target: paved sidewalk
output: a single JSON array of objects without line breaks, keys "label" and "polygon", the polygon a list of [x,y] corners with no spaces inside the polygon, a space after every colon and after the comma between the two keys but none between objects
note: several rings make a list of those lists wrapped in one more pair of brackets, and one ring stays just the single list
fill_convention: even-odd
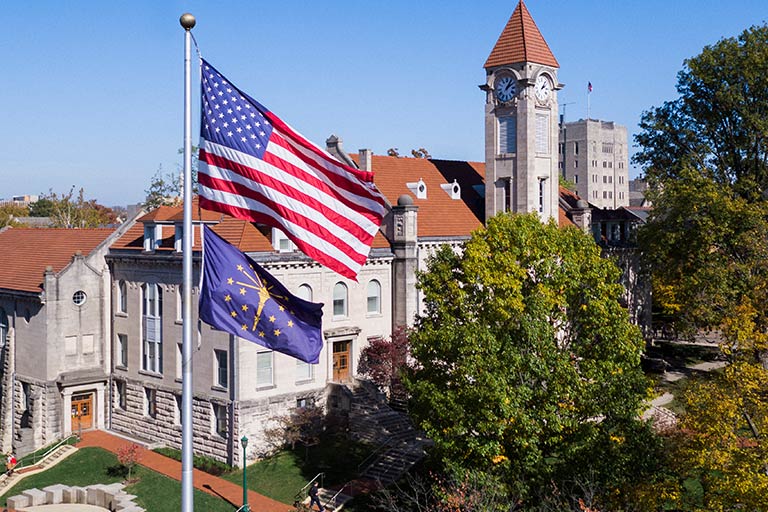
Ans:
[{"label": "paved sidewalk", "polygon": [[[192,471],[194,487],[210,494],[221,497],[231,503],[236,507],[242,504],[242,487],[220,478],[196,469]],[[181,481],[181,463],[146,449],[140,447],[139,464],[176,480]],[[111,434],[107,432],[95,430],[83,433],[77,447],[99,447],[115,453],[118,449],[132,443],[131,441]],[[279,502],[252,491],[248,491],[248,499],[251,510],[262,512],[286,512],[294,510],[293,507]]]}]

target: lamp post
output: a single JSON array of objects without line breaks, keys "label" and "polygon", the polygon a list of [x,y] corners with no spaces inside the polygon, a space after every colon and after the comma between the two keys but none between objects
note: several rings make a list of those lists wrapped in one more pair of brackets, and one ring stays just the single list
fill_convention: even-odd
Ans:
[{"label": "lamp post", "polygon": [[247,473],[246,454],[246,450],[248,443],[248,438],[244,435],[240,440],[243,451],[243,505],[241,510],[244,512],[250,512],[250,508],[248,504],[248,498],[247,494],[248,490],[247,485]]}]

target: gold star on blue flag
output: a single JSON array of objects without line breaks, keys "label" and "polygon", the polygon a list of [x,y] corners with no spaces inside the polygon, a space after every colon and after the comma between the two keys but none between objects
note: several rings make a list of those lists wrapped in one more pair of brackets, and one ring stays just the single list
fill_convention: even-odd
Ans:
[{"label": "gold star on blue flag", "polygon": [[249,257],[220,237],[209,228],[204,226],[203,277],[199,305],[200,318],[217,329],[230,333],[275,351],[289,355],[308,363],[317,364],[323,344],[321,330],[323,304],[309,302],[293,295],[278,281]]}]

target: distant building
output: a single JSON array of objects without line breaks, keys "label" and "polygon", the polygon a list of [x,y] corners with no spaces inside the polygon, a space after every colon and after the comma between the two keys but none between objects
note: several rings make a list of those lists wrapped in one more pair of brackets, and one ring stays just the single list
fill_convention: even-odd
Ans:
[{"label": "distant building", "polygon": [[630,206],[637,207],[648,207],[652,206],[651,202],[646,197],[646,193],[648,189],[648,185],[646,181],[637,177],[629,182],[629,190]]},{"label": "distant building", "polygon": [[599,208],[617,208],[629,205],[628,153],[627,132],[626,128],[613,122],[590,119],[560,124],[558,166],[562,177],[574,184],[577,195],[587,200],[590,204]]}]

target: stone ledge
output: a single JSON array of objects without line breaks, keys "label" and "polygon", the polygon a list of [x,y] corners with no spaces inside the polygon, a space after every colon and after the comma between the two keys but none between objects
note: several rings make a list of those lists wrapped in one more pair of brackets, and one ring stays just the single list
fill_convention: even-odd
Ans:
[{"label": "stone ledge", "polygon": [[123,484],[116,483],[107,485],[103,484],[96,484],[84,487],[70,486],[59,484],[48,486],[44,490],[30,489],[19,495],[8,498],[6,507],[9,512],[22,509],[31,506],[65,503],[90,504],[112,509],[117,505],[116,510],[128,512],[146,512],[132,501],[136,497],[125,493]]}]

